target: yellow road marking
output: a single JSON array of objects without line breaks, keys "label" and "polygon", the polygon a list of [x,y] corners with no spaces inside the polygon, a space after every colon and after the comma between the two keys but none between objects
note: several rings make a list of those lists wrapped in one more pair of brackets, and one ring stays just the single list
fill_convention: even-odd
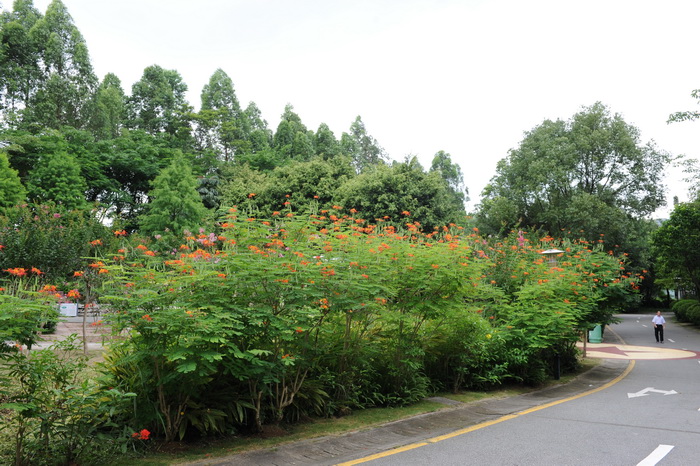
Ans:
[{"label": "yellow road marking", "polygon": [[503,416],[493,420],[484,422],[440,436],[435,437],[428,439],[424,442],[416,443],[383,452],[351,461],[337,464],[336,466],[349,466],[359,464],[393,455],[462,435],[493,425],[554,406],[562,403],[575,400],[603,390],[612,386],[624,379],[631,372],[635,365],[635,361],[631,360],[624,372],[611,381],[599,387],[567,398],[555,401],[521,411],[517,413]]}]

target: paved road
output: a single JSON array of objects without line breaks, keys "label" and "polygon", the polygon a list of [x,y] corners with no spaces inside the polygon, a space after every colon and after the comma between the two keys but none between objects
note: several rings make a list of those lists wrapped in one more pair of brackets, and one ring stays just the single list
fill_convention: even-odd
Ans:
[{"label": "paved road", "polygon": [[[635,359],[633,370],[617,383],[601,391],[525,415],[457,437],[365,463],[372,465],[419,465],[432,464],[453,465],[476,464],[511,465],[693,465],[700,464],[700,366],[696,351],[700,351],[700,336],[696,330],[672,324],[667,325],[665,345],[655,343],[649,315],[626,315],[614,329],[629,345],[618,346],[613,354]],[[593,344],[592,353],[607,346]]]},{"label": "paved road", "polygon": [[672,323],[667,324],[665,345],[655,344],[649,315],[624,315],[621,323],[606,331],[604,344],[588,346],[589,356],[606,358],[601,365],[567,385],[502,400],[490,400],[397,422],[375,429],[291,444],[268,450],[205,461],[199,464],[220,465],[366,464],[371,465],[484,465],[689,465],[700,464],[700,331]]}]

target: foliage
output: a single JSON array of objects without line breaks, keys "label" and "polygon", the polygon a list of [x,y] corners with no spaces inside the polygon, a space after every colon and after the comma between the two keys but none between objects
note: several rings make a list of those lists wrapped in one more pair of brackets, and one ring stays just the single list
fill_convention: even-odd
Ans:
[{"label": "foliage", "polygon": [[201,223],[206,211],[201,198],[197,189],[197,181],[192,174],[190,166],[183,157],[178,157],[154,179],[153,189],[148,193],[152,200],[147,207],[147,211],[141,222],[141,229],[144,234],[159,234],[180,237],[185,230],[195,230]]},{"label": "foliage", "polygon": [[414,156],[402,163],[395,163],[390,166],[378,165],[373,169],[369,169],[340,186],[334,199],[336,204],[356,209],[365,217],[371,219],[390,219],[397,222],[409,212],[412,217],[429,232],[435,227],[451,223],[461,223],[466,215],[463,204],[454,202],[454,195],[438,171],[426,173]]},{"label": "foliage", "polygon": [[653,249],[658,265],[659,273],[674,282],[675,287],[686,284],[694,289],[696,296],[700,294],[700,202],[678,204],[672,212],[669,220],[665,222],[655,233],[653,237]]},{"label": "foliage", "polygon": [[0,216],[0,269],[22,268],[29,270],[36,268],[50,280],[63,280],[70,276],[74,271],[84,269],[85,258],[91,255],[92,250],[91,241],[99,240],[107,244],[111,235],[108,229],[97,221],[89,212],[67,211],[52,205],[40,205],[34,206],[25,204],[5,210],[5,215]]},{"label": "foliage", "polygon": [[[14,451],[5,458],[12,457],[15,465],[94,463],[104,461],[118,451],[124,451],[130,440],[130,432],[118,423],[118,416],[128,405],[129,395],[114,389],[102,390],[93,383],[80,377],[86,366],[86,358],[72,354],[78,349],[74,336],[64,341],[58,342],[50,348],[28,353],[16,351],[4,355],[3,360],[10,379],[3,381],[2,388],[8,399],[0,408],[13,411],[13,422],[4,427],[13,429]],[[11,391],[8,381],[12,381]]]},{"label": "foliage", "polygon": [[608,109],[599,102],[576,114],[569,120],[546,121],[528,133],[518,148],[511,150],[508,158],[499,162],[496,175],[485,189],[479,212],[480,222],[492,232],[507,231],[513,228],[540,228],[553,234],[562,231],[572,231],[575,237],[582,236],[597,241],[596,234],[603,233],[610,237],[608,247],[617,244],[624,245],[630,222],[651,213],[664,204],[662,174],[669,157],[651,144],[642,145],[639,140],[639,130],[625,122],[619,114],[611,115]]},{"label": "foliage", "polygon": [[0,150],[0,211],[18,204],[24,200],[26,195],[26,191],[19,178],[17,171],[10,167],[6,153]]},{"label": "foliage", "polygon": [[700,325],[700,302],[696,299],[684,299],[676,301],[671,308],[679,322],[691,322],[697,325]]},{"label": "foliage", "polygon": [[85,207],[85,193],[87,186],[80,174],[80,167],[74,158],[63,152],[52,154],[47,154],[41,157],[29,176],[29,196],[32,201],[38,203],[54,202],[58,205],[68,210],[80,209]]},{"label": "foliage", "polygon": [[[419,225],[407,218],[403,227],[387,222],[372,225],[352,211],[344,214],[339,206],[308,215],[293,212],[290,204],[267,218],[255,218],[231,208],[218,234],[202,233],[181,244],[178,255],[162,255],[143,244],[122,246],[123,257],[108,268],[110,294],[104,297],[116,311],[111,320],[114,331],[131,335],[114,347],[103,368],[117,388],[137,393],[131,424],[142,425],[169,440],[233,430],[261,430],[264,424],[297,419],[310,414],[330,415],[368,406],[408,404],[425,396],[436,387],[490,387],[509,380],[537,384],[545,378],[557,354],[568,367],[576,364],[575,342],[592,324],[613,322],[613,313],[625,306],[641,278],[621,272],[626,260],[585,242],[556,243],[550,236],[530,242],[523,234],[490,243],[475,232],[465,236],[459,226],[447,226],[429,234],[420,233]],[[548,262],[540,252],[555,245],[564,249],[555,266]]]}]

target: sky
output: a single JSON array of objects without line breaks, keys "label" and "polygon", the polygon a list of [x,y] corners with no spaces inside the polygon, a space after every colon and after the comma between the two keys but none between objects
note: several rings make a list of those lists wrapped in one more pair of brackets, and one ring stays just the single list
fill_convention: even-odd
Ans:
[{"label": "sky", "polygon": [[[108,71],[118,75],[127,94],[148,65],[177,70],[189,87],[188,102],[199,109],[201,90],[218,67],[232,78],[241,105],[254,101],[274,131],[286,104],[291,104],[307,128],[315,130],[325,122],[339,139],[359,114],[368,131],[395,161],[415,155],[427,170],[436,151],[444,150],[460,165],[471,200],[467,210],[479,202],[481,191],[495,174],[496,163],[520,143],[525,133],[547,120],[568,119],[583,108],[599,101],[641,130],[641,143],[654,141],[659,149],[693,158],[700,158],[700,121],[666,124],[669,114],[681,110],[700,110],[689,93],[700,86],[700,62],[697,58],[697,21],[700,11],[698,0],[569,0],[293,0],[62,0],[87,42],[95,72],[101,80]],[[668,199],[687,200],[687,187],[678,168],[667,171]],[[43,13],[51,0],[34,0],[34,5]],[[6,9],[11,7],[11,0],[1,0]],[[668,208],[655,214],[668,217]]]}]

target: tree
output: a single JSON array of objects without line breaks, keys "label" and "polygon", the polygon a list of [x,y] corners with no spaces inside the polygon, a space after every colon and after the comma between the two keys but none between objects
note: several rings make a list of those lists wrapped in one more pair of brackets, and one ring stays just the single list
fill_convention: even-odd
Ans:
[{"label": "tree", "polygon": [[[687,176],[684,181],[690,184],[690,195],[691,199],[700,199],[700,165],[697,159],[685,159],[680,163]],[[695,121],[700,118],[700,112],[696,111],[684,111],[680,112],[676,112],[670,115],[667,121],[669,123],[687,121]],[[691,92],[692,99],[693,98],[700,101],[700,89],[696,89]]]},{"label": "tree", "polygon": [[145,69],[141,79],[132,86],[132,94],[127,101],[128,126],[133,129],[141,129],[154,136],[164,136],[174,142],[175,147],[185,148],[189,145],[191,136],[190,132],[189,117],[191,113],[191,108],[186,99],[187,86],[178,72],[174,70],[166,70],[156,64]]},{"label": "tree", "polygon": [[367,133],[365,126],[360,116],[357,116],[355,120],[351,125],[349,133],[343,133],[341,137],[341,144],[342,152],[352,158],[357,173],[360,173],[370,166],[384,163],[386,159],[386,155],[384,151],[373,137]]},{"label": "tree", "polygon": [[170,147],[168,141],[140,130],[126,130],[117,138],[112,140],[99,142],[96,150],[105,162],[105,167],[106,176],[115,182],[114,190],[105,193],[102,202],[114,208],[114,215],[128,221],[134,220],[139,214],[147,199],[148,192],[151,188],[151,183],[163,168],[167,167],[179,151]]},{"label": "tree", "polygon": [[92,68],[86,43],[65,6],[60,0],[52,0],[43,18],[38,19],[30,31],[33,42],[38,46],[39,66],[43,73],[40,84],[25,113],[26,123],[58,129],[63,125],[67,125],[79,128],[85,125],[89,116],[89,102],[98,81]]},{"label": "tree", "polygon": [[90,127],[94,134],[100,139],[113,139],[119,136],[125,117],[125,111],[126,97],[121,86],[121,82],[117,76],[112,73],[108,73],[98,87],[94,97],[93,110],[90,122]]},{"label": "tree", "polygon": [[81,169],[75,158],[64,152],[58,152],[53,154],[45,154],[40,157],[36,166],[29,174],[28,192],[30,200],[40,203],[53,202],[68,210],[81,209],[86,206],[85,193],[87,186],[85,180],[81,175]]},{"label": "tree", "polygon": [[358,214],[371,221],[388,217],[393,221],[402,221],[407,218],[418,223],[428,230],[451,223],[461,222],[465,217],[464,206],[457,210],[451,201],[446,184],[437,172],[426,173],[414,156],[401,163],[395,163],[390,166],[378,165],[354,177],[339,188],[334,201],[347,209],[353,208],[358,210]]},{"label": "tree", "polygon": [[24,109],[36,92],[37,87],[42,75],[39,65],[39,46],[30,34],[31,30],[42,15],[33,5],[32,0],[15,0],[12,12],[3,12],[0,19],[0,94],[2,101],[2,109],[5,113],[5,120],[14,120],[17,112]]},{"label": "tree", "polygon": [[700,296],[700,201],[690,203],[681,203],[677,205],[666,222],[654,233],[652,242],[654,255],[656,259],[659,274],[674,286],[678,285],[677,281],[678,277],[684,282],[692,285],[696,296]]},{"label": "tree", "polygon": [[[612,115],[604,105],[597,103],[576,114],[568,121],[546,121],[526,134],[519,147],[510,151],[509,156],[498,163],[496,175],[485,189],[478,214],[480,222],[492,230],[510,229],[516,226],[540,228],[549,232],[574,229],[581,230],[591,239],[599,239],[598,235],[607,231],[595,231],[596,222],[604,223],[614,218],[638,219],[648,215],[664,204],[663,171],[670,157],[650,143],[642,145],[639,139],[639,130],[628,124],[617,114]],[[576,215],[576,205],[585,206],[586,215]]]},{"label": "tree", "polygon": [[141,231],[146,234],[176,235],[177,239],[186,230],[193,231],[200,226],[207,211],[197,190],[199,183],[193,174],[189,162],[182,156],[178,156],[153,180],[153,189],[148,193],[151,200],[147,207],[147,211],[141,222]]},{"label": "tree", "polygon": [[308,160],[314,155],[312,139],[313,133],[310,134],[298,115],[294,112],[292,104],[287,104],[283,113],[279,124],[273,138],[273,148],[284,158],[291,158],[301,160]]},{"label": "tree", "polygon": [[341,150],[340,145],[334,134],[330,129],[327,124],[321,122],[314,138],[315,153],[325,159],[331,159],[341,154]]},{"label": "tree", "polygon": [[227,161],[241,149],[248,145],[247,140],[250,130],[250,123],[242,111],[235,93],[232,80],[223,70],[217,69],[203,89],[201,96],[201,109],[197,116],[198,128],[197,134],[203,147],[215,151],[220,158]]},{"label": "tree", "polygon": [[0,151],[0,211],[13,206],[24,200],[26,196],[26,191],[19,178],[17,171],[10,167],[7,155],[4,151]]},{"label": "tree", "polygon": [[437,172],[447,184],[453,202],[456,208],[463,207],[466,200],[468,200],[468,191],[464,185],[463,176],[460,166],[456,163],[452,163],[450,154],[441,150],[436,153],[432,161],[430,172]]}]

